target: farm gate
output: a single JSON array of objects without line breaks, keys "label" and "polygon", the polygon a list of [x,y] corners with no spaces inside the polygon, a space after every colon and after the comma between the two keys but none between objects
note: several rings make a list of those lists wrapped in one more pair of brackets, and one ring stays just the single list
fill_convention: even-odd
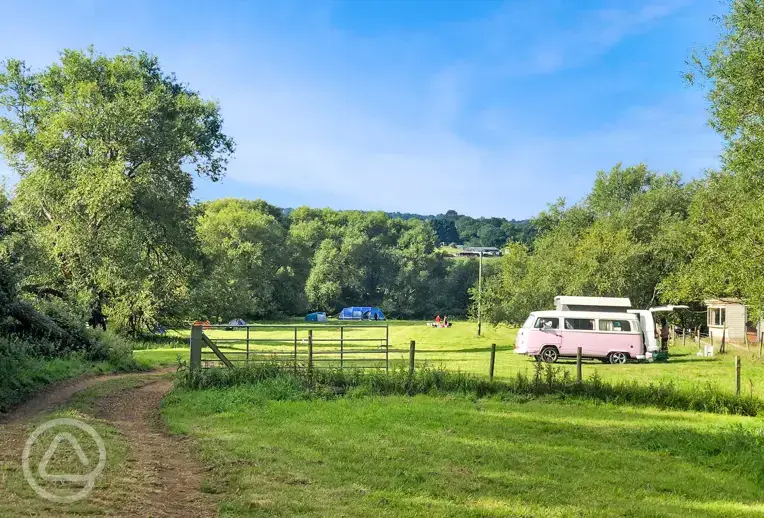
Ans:
[{"label": "farm gate", "polygon": [[196,325],[191,328],[190,367],[204,368],[220,366],[233,367],[252,363],[275,362],[297,369],[334,368],[372,368],[389,370],[389,329],[387,325],[354,325],[330,324],[308,325],[259,324],[238,326],[224,325]]}]

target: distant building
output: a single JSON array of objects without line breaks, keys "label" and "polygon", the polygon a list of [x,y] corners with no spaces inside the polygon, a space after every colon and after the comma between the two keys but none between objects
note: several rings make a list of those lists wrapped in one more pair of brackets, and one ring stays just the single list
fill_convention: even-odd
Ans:
[{"label": "distant building", "polygon": [[747,307],[739,298],[718,298],[705,300],[704,304],[707,308],[707,323],[710,335],[716,340],[720,340],[726,331],[726,341],[743,342],[747,333],[749,341],[753,342],[758,340],[764,330],[764,319],[754,323]]},{"label": "distant building", "polygon": [[496,247],[462,247],[454,256],[461,257],[479,257],[481,254],[485,257],[497,256],[501,256],[502,254],[500,249]]}]

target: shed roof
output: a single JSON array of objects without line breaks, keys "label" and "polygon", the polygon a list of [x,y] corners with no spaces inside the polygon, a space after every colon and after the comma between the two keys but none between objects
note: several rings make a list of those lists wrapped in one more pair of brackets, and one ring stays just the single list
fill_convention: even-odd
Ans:
[{"label": "shed roof", "polygon": [[722,297],[718,298],[707,299],[703,301],[704,306],[719,305],[743,305],[742,299],[736,298],[729,298]]}]

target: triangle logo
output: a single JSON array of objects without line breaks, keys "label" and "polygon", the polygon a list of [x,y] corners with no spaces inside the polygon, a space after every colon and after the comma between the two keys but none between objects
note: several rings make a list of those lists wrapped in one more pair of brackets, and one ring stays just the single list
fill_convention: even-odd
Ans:
[{"label": "triangle logo", "polygon": [[87,482],[89,479],[89,475],[75,475],[69,474],[61,475],[49,474],[47,470],[48,464],[62,442],[67,441],[71,446],[75,452],[79,460],[83,466],[88,466],[90,462],[76,438],[71,433],[65,432],[57,434],[52,442],[43,456],[38,467],[38,472],[41,478],[48,481],[59,482]]}]

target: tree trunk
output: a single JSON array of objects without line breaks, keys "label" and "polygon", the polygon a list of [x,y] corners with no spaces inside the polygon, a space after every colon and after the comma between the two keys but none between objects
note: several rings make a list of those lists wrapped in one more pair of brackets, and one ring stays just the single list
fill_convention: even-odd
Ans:
[{"label": "tree trunk", "polygon": [[61,327],[49,317],[35,310],[29,303],[22,301],[14,301],[8,307],[8,314],[20,322],[25,330],[36,336],[59,342],[68,347],[84,348],[87,344],[80,342],[67,331]]}]

